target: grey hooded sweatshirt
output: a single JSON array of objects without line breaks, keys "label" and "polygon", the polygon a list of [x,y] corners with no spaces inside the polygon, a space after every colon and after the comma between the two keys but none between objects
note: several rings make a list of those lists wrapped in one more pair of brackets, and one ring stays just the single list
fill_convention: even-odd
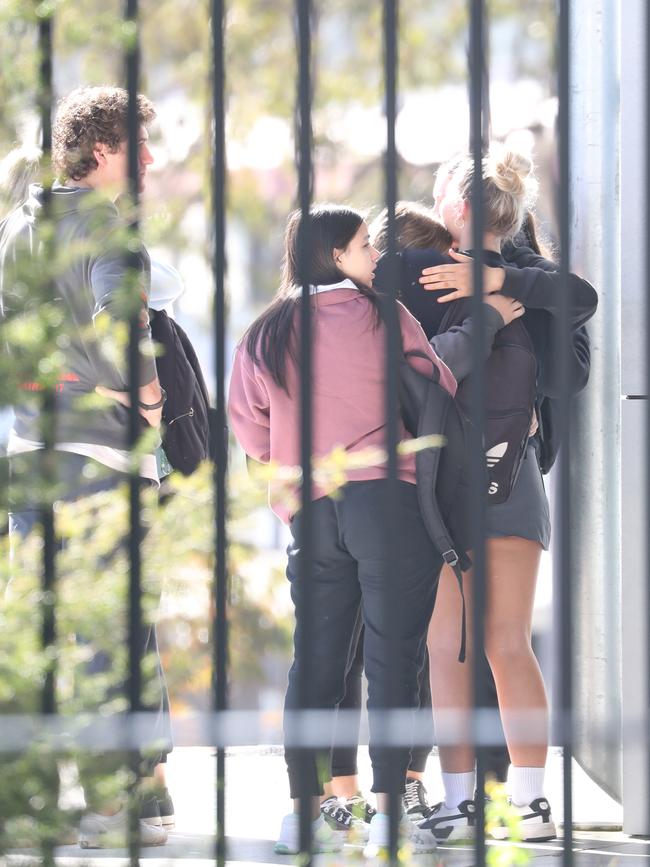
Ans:
[{"label": "grey hooded sweatshirt", "polygon": [[[157,377],[147,310],[150,278],[150,262],[146,249],[140,244],[135,250],[137,287],[124,291],[133,272],[128,271],[126,255],[125,223],[114,204],[94,191],[54,186],[51,197],[51,220],[53,227],[52,260],[46,261],[44,249],[43,189],[34,184],[26,203],[14,210],[0,225],[0,323],[27,313],[39,302],[46,285],[62,311],[62,339],[59,343],[64,355],[63,369],[55,393],[55,436],[57,442],[74,442],[101,445],[124,450],[128,448],[128,409],[115,401],[101,408],[85,406],[98,384],[123,392],[129,388],[125,346],[116,340],[129,320],[124,298],[138,292],[140,343],[138,382],[143,386]],[[36,442],[42,441],[39,413],[41,402],[37,383],[26,381],[14,407],[15,417],[14,430],[19,437]],[[49,269],[49,283],[42,282],[32,276]]]}]

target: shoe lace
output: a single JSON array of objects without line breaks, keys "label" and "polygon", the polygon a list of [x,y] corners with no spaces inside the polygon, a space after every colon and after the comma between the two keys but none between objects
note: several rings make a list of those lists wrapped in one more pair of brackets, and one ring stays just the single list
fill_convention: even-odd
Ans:
[{"label": "shoe lace", "polygon": [[405,785],[404,802],[407,812],[415,807],[428,807],[424,792],[424,787],[420,780],[407,780]]},{"label": "shoe lace", "polygon": [[352,819],[352,815],[349,810],[333,799],[330,799],[322,803],[321,808],[322,812],[329,816],[338,823],[350,826]]}]

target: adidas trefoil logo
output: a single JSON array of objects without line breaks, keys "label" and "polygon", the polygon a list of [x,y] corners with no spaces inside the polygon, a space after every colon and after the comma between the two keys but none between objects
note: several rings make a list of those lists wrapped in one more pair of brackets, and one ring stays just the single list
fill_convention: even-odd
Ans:
[{"label": "adidas trefoil logo", "polygon": [[507,451],[508,443],[504,442],[496,445],[486,451],[486,457],[487,465],[489,469],[493,468],[503,457]]}]

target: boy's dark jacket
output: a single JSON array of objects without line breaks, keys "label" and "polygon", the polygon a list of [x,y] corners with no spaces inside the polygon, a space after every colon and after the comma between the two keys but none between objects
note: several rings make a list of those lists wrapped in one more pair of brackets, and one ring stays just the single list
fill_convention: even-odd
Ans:
[{"label": "boy's dark jacket", "polygon": [[212,457],[210,430],[210,414],[209,396],[199,362],[192,344],[181,326],[164,311],[150,310],[152,337],[162,346],[162,352],[157,356],[156,365],[160,383],[167,393],[167,399],[163,408],[163,425],[162,444],[170,464],[185,475],[191,475],[203,460]]}]

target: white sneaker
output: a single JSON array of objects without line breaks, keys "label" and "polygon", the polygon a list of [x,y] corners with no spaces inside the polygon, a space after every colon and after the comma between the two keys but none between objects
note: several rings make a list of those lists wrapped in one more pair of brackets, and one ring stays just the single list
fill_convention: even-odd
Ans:
[{"label": "white sneaker", "polygon": [[[409,846],[412,854],[421,854],[434,852],[437,847],[435,836],[430,830],[422,830],[414,825],[406,816],[402,815],[399,826],[399,846]],[[389,818],[387,814],[377,813],[370,822],[368,842],[364,850],[364,856],[372,858],[380,856],[389,848]]]},{"label": "white sneaker", "polygon": [[[556,838],[556,827],[552,817],[549,803],[545,797],[535,798],[530,804],[520,806],[510,802],[510,808],[519,816],[520,820],[517,826],[523,842],[542,842]],[[508,826],[503,825],[492,828],[492,837],[499,840],[505,840],[510,836]]]},{"label": "white sneaker", "polygon": [[459,841],[473,840],[475,836],[475,804],[473,800],[465,800],[454,807],[449,807],[444,801],[435,805],[432,809],[428,818],[418,824],[420,829],[430,829],[438,842],[445,843]]},{"label": "white sneaker", "polygon": [[[81,848],[88,849],[128,848],[129,826],[129,819],[126,807],[110,817],[94,813],[86,813],[81,819],[79,830],[78,843]],[[140,837],[140,845],[144,847],[164,845],[167,840],[167,831],[160,825],[150,824],[140,819],[138,824]]]},{"label": "white sneaker", "polygon": [[[322,815],[312,822],[312,853],[341,852],[349,832],[333,830],[326,822]],[[298,854],[300,850],[300,816],[296,813],[290,813],[283,818],[280,834],[274,848],[275,854]]]}]

